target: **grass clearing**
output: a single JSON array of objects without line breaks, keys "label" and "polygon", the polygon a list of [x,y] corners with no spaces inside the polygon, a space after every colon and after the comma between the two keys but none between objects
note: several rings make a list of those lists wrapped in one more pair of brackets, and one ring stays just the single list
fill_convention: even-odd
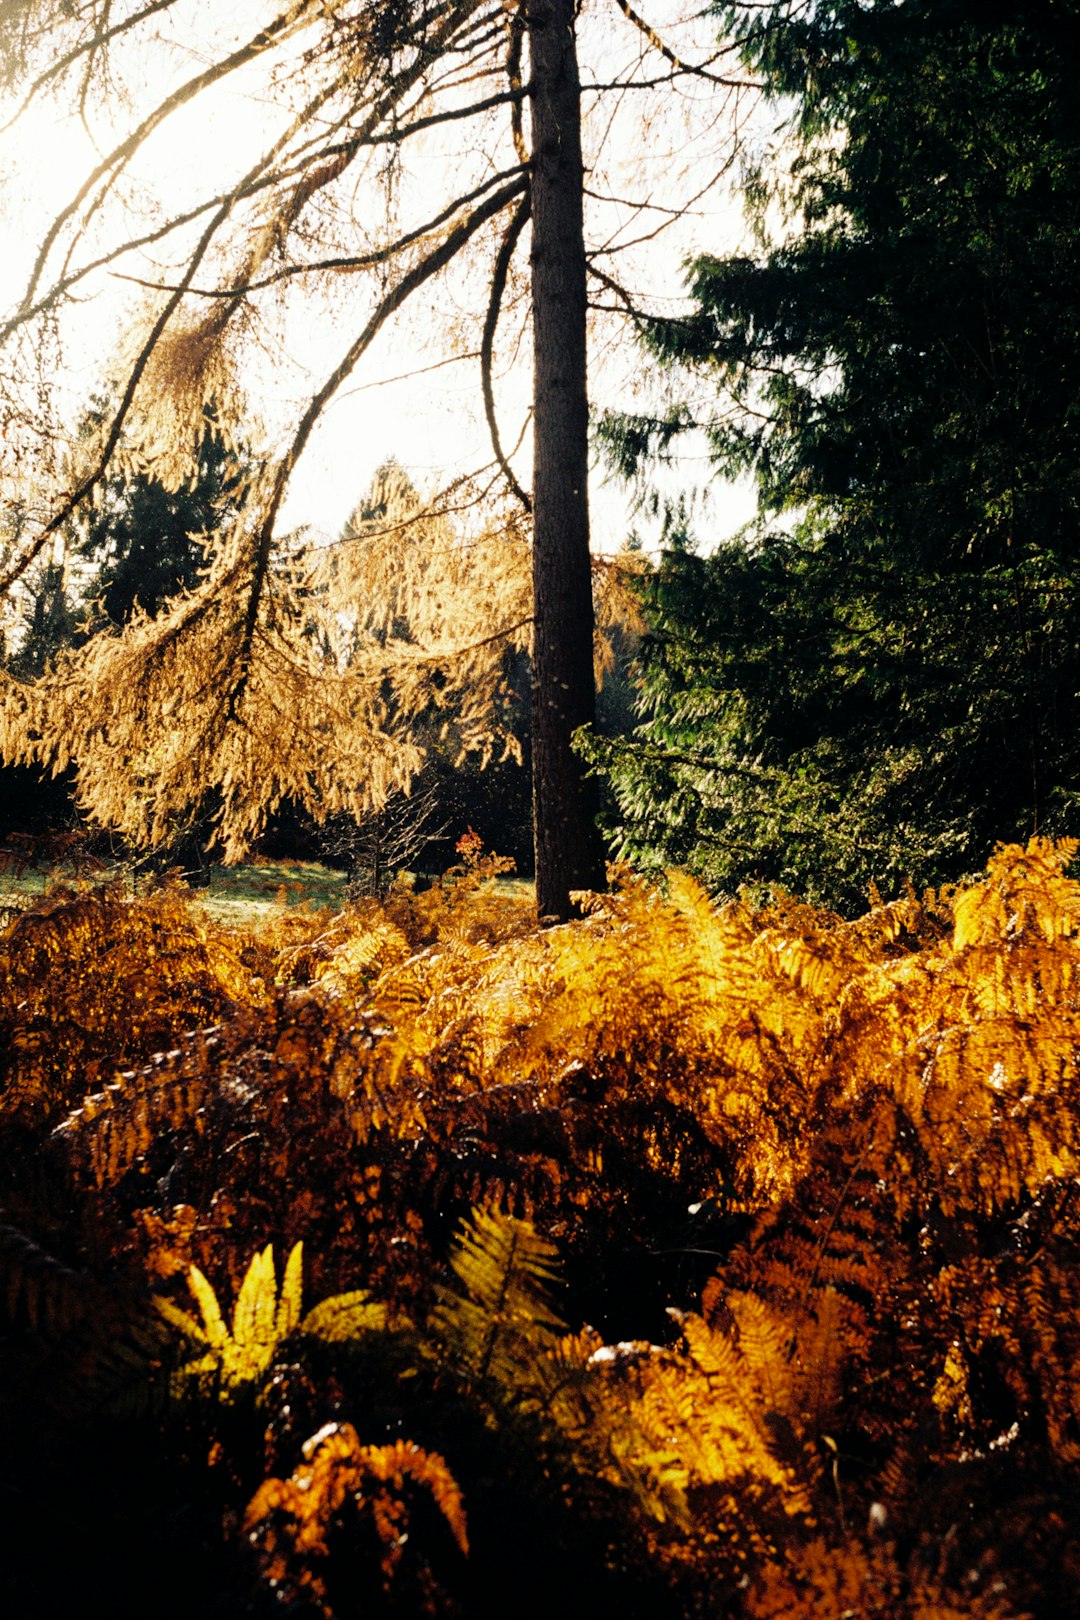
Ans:
[{"label": "grass clearing", "polygon": [[229,867],[211,867],[209,886],[196,892],[196,903],[217,922],[225,926],[250,927],[274,909],[341,910],[347,902],[345,873],[314,862],[280,860]]},{"label": "grass clearing", "polygon": [[[255,927],[275,909],[342,910],[348,902],[347,873],[316,862],[284,859],[210,868],[208,886],[194,891],[194,904],[220,925],[242,929]],[[132,897],[148,893],[160,879],[129,863],[118,863],[88,877],[63,864],[41,870],[33,869],[0,875],[0,927],[15,914],[29,908],[55,889],[80,890],[111,882],[121,883]],[[500,877],[494,881],[498,893],[530,901],[536,892],[532,882],[512,877]]]},{"label": "grass clearing", "polygon": [[[346,902],[346,874],[315,862],[280,861],[211,867],[208,886],[195,892],[196,903],[219,923],[244,927],[276,907],[340,910]],[[66,865],[5,875],[0,880],[0,911],[21,911],[31,906],[56,889],[81,890],[109,883],[120,883],[132,897],[148,893],[161,879],[127,863],[118,863],[89,875],[80,875]]]}]

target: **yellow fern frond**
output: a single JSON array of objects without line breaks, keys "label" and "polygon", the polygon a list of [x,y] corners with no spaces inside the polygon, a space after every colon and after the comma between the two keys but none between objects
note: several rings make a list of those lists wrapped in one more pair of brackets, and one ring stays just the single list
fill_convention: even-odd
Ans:
[{"label": "yellow fern frond", "polygon": [[[230,1343],[231,1337],[227,1328],[212,1286],[199,1268],[193,1265],[188,1270],[188,1283],[202,1314],[202,1334],[213,1351],[221,1351]],[[257,1263],[253,1258],[252,1267]]]},{"label": "yellow fern frond", "polygon": [[302,1241],[298,1241],[292,1248],[287,1259],[274,1325],[274,1331],[277,1339],[284,1338],[296,1328],[300,1320],[302,1303],[303,1247]]},{"label": "yellow fern frond", "polygon": [[1026,846],[1000,845],[988,866],[988,879],[958,896],[954,906],[955,923],[953,945],[957,951],[981,944],[996,944],[1033,931],[1049,941],[1080,934],[1080,884],[1064,877],[1064,870],[1076,857],[1080,844],[1071,838],[1056,842],[1036,836]]},{"label": "yellow fern frond", "polygon": [[565,1328],[551,1303],[550,1290],[558,1280],[557,1249],[538,1234],[532,1224],[492,1209],[475,1209],[461,1227],[449,1259],[464,1292],[443,1289],[431,1324],[467,1373],[481,1384],[491,1379],[509,1395],[530,1382],[530,1368]]},{"label": "yellow fern frond", "polygon": [[367,1291],[357,1290],[328,1297],[311,1309],[299,1324],[301,1332],[331,1343],[347,1341],[384,1328],[389,1318],[386,1306],[372,1300]]},{"label": "yellow fern frond", "polygon": [[226,1399],[240,1386],[260,1380],[271,1365],[279,1343],[295,1330],[328,1343],[339,1343],[388,1326],[388,1310],[361,1290],[329,1296],[302,1315],[303,1243],[298,1241],[291,1249],[278,1293],[272,1245],[254,1253],[238,1291],[230,1332],[211,1284],[196,1266],[189,1267],[188,1284],[200,1308],[201,1321],[166,1298],[154,1301],[161,1317],[197,1345],[206,1347],[204,1355],[181,1364],[177,1378],[181,1386],[189,1380],[214,1384]]},{"label": "yellow fern frond", "polygon": [[235,1347],[250,1347],[256,1356],[260,1347],[274,1344],[274,1326],[277,1303],[277,1284],[272,1247],[268,1246],[253,1256],[240,1287],[235,1304],[231,1337]]},{"label": "yellow fern frond", "polygon": [[206,1354],[181,1366],[178,1376],[181,1386],[187,1381],[214,1382],[223,1398],[229,1398],[240,1386],[259,1380],[270,1366],[279,1341],[296,1326],[300,1315],[302,1276],[302,1245],[297,1243],[289,1255],[279,1300],[272,1245],[254,1253],[238,1291],[231,1330],[227,1327],[213,1287],[197,1266],[188,1269],[188,1285],[201,1311],[201,1324],[167,1299],[155,1302],[161,1316],[196,1342],[207,1345]]},{"label": "yellow fern frond", "polygon": [[157,1297],[154,1302],[155,1308],[160,1316],[172,1326],[178,1328],[183,1335],[195,1342],[208,1343],[204,1327],[194,1316],[175,1305],[171,1300]]}]

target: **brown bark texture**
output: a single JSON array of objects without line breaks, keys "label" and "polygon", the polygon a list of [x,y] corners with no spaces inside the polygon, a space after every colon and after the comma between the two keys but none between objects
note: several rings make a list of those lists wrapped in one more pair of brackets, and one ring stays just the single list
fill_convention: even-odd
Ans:
[{"label": "brown bark texture", "polygon": [[526,15],[531,60],[532,224],[531,270],[534,348],[534,424],[533,543],[534,629],[532,733],[533,799],[538,914],[564,920],[571,914],[570,891],[603,887],[603,849],[596,826],[596,794],[570,744],[574,730],[595,720],[592,586],[589,548],[586,317],[586,266],[583,232],[583,167],[580,133],[580,92],[574,28],[575,0],[530,0]]}]

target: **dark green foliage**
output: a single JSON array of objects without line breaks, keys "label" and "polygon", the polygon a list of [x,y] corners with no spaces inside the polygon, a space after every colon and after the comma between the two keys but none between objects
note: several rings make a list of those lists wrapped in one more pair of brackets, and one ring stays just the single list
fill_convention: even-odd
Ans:
[{"label": "dark green foliage", "polygon": [[[756,475],[762,515],[754,533],[723,546],[709,561],[670,557],[648,592],[655,634],[646,651],[641,749],[606,756],[631,852],[664,861],[685,860],[721,888],[762,879],[852,905],[868,879],[934,881],[979,867],[994,837],[1064,829],[1075,802],[1078,775],[1080,430],[1080,306],[1074,276],[1080,230],[1080,113],[1071,72],[1080,19],[1074,3],[1001,8],[968,0],[840,1],[826,6],[722,7],[723,20],[745,37],[744,55],[777,97],[794,97],[789,153],[747,179],[758,228],[757,255],[697,260],[690,279],[697,312],[651,335],[661,356],[702,367],[735,408],[718,411],[709,435],[720,467]],[[612,425],[622,457],[665,439],[670,423]],[[785,207],[797,226],[784,237],[771,229]]]},{"label": "dark green foliage", "polygon": [[[909,877],[921,885],[972,870],[993,843],[999,818],[1061,826],[1071,815],[1078,746],[1069,722],[1080,674],[1080,630],[1068,576],[1043,556],[979,573],[905,569],[887,557],[856,564],[827,538],[812,540],[805,529],[796,537],[772,536],[753,548],[730,544],[708,558],[678,552],[667,556],[646,587],[651,632],[642,649],[641,724],[633,741],[589,742],[589,751],[608,776],[617,807],[609,824],[618,852],[649,866],[684,865],[722,892],[744,883],[778,885],[847,910],[858,906],[872,880],[894,887]],[[1034,615],[1026,638],[1016,633],[1017,592]]]},{"label": "dark green foliage", "polygon": [[47,829],[70,827],[75,820],[72,773],[66,772],[59,776],[48,776],[37,766],[0,766],[0,837],[6,839],[12,834],[24,833],[28,827],[39,833]]},{"label": "dark green foliage", "polygon": [[[170,598],[195,586],[205,560],[204,538],[235,517],[242,503],[250,458],[227,443],[210,412],[200,447],[195,482],[174,491],[145,471],[113,476],[102,483],[97,504],[84,506],[73,521],[66,562],[48,561],[32,584],[33,604],[19,644],[5,662],[22,681],[40,677],[60,650],[82,641],[92,632],[126,625],[138,609],[153,618]],[[36,768],[7,765],[0,767],[0,831],[76,823],[78,816],[68,772],[58,780],[43,777]],[[197,865],[198,840],[191,840],[172,852],[188,866]],[[84,424],[88,432],[101,420],[106,401],[96,398]]]},{"label": "dark green foliage", "polygon": [[40,570],[32,586],[33,603],[19,647],[9,661],[11,669],[19,676],[30,679],[40,676],[58,649],[69,644],[78,636],[79,610],[69,594],[67,570],[62,564],[51,561]]},{"label": "dark green foliage", "polygon": [[[168,488],[148,469],[119,471],[102,483],[95,504],[85,504],[73,518],[63,562],[51,560],[42,567],[32,587],[33,603],[22,639],[7,663],[22,680],[39,677],[58,651],[101,629],[126,625],[138,609],[154,618],[170,598],[195,586],[205,562],[205,539],[234,520],[243,504],[250,459],[246,451],[236,449],[223,434],[211,409],[207,414],[193,481],[177,489]],[[84,432],[92,433],[108,413],[107,401],[96,397],[84,421]]]},{"label": "dark green foliage", "polygon": [[147,471],[105,481],[99,502],[82,516],[77,551],[93,566],[96,578],[92,593],[101,616],[114,626],[125,625],[137,609],[154,618],[168,599],[194,586],[205,563],[204,539],[234,519],[242,503],[249,458],[224,439],[212,412],[208,413],[193,481],[178,489],[168,488]]}]

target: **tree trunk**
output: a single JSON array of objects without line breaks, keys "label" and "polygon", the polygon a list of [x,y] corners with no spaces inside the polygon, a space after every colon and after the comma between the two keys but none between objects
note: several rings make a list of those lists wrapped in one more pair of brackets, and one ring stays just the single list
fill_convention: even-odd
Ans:
[{"label": "tree trunk", "polygon": [[533,573],[535,618],[532,685],[532,760],[537,899],[539,916],[565,920],[571,913],[570,890],[603,887],[603,851],[595,824],[595,793],[570,745],[574,730],[595,720],[592,599],[587,481],[588,435],[586,348],[586,270],[583,231],[583,167],[580,138],[580,94],[574,30],[575,0],[527,0],[526,21],[530,46],[532,141],[532,292],[534,348],[534,398]]}]

